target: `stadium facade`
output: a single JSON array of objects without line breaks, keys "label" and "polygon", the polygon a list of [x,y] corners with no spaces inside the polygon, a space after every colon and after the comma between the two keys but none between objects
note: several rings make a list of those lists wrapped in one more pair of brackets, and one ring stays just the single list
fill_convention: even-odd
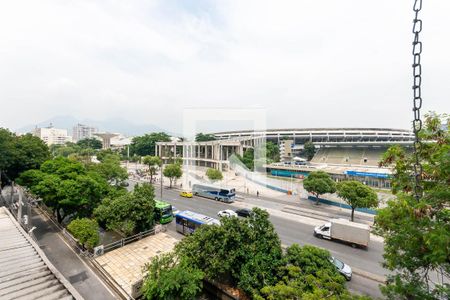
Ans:
[{"label": "stadium facade", "polygon": [[312,142],[318,149],[312,161],[305,165],[278,163],[267,165],[267,169],[272,175],[281,176],[300,176],[313,170],[321,169],[329,173],[337,180],[351,177],[377,187],[389,187],[389,178],[390,170],[379,168],[378,163],[382,155],[388,147],[396,144],[411,147],[415,136],[412,131],[400,129],[374,128],[310,128],[308,129],[270,129],[257,131],[249,130],[221,132],[213,133],[217,140],[204,142],[158,142],[155,147],[156,155],[160,156],[164,163],[169,163],[175,157],[182,158],[184,165],[205,167],[226,170],[230,170],[230,158],[234,153],[242,156],[246,149],[255,147],[262,144],[266,141],[271,141],[278,144],[285,140],[292,140],[292,149],[301,150],[306,142]]}]

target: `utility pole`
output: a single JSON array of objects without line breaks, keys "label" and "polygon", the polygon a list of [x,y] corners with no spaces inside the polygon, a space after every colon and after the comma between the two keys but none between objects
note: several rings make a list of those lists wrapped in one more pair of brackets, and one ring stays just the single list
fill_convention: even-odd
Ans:
[{"label": "utility pole", "polygon": [[18,192],[18,208],[17,219],[20,224],[23,225],[22,214],[22,194],[19,189]]},{"label": "utility pole", "polygon": [[162,199],[163,195],[163,164],[161,164],[160,171],[160,197],[161,199],[159,200],[164,200]]},{"label": "utility pole", "polygon": [[14,190],[14,181],[12,181],[11,184],[11,188],[10,201],[9,205],[12,205],[13,204]]}]

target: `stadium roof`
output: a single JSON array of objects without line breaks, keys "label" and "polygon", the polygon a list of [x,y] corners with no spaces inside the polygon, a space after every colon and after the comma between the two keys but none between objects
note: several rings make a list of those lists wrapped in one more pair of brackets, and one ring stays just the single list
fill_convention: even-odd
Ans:
[{"label": "stadium roof", "polygon": [[347,131],[360,131],[365,132],[369,131],[392,132],[397,132],[412,133],[412,130],[403,129],[381,128],[288,128],[284,129],[274,129],[256,130],[258,129],[252,130],[241,130],[225,131],[212,133],[215,135],[219,135],[237,133],[241,133],[264,132],[268,132],[272,133],[283,132],[296,132],[300,131],[309,132],[324,131],[324,132]]},{"label": "stadium roof", "polygon": [[82,297],[51,263],[39,247],[22,228],[17,222],[8,210],[4,207],[0,207],[0,299],[43,299],[47,300],[56,299],[71,299],[82,300]]}]

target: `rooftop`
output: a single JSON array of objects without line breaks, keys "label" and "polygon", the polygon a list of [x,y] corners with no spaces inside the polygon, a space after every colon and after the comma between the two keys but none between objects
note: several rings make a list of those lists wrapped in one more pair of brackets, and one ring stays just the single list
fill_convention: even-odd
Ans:
[{"label": "rooftop", "polygon": [[0,207],[0,299],[43,299],[47,300],[58,299],[73,299],[82,300],[83,298],[79,294],[72,286],[51,263],[39,247],[21,227],[10,213],[5,207]]}]

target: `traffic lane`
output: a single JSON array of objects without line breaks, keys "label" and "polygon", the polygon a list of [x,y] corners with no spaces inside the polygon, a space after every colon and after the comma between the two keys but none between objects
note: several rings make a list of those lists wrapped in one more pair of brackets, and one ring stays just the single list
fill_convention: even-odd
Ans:
[{"label": "traffic lane", "polygon": [[270,219],[284,244],[289,245],[296,243],[303,245],[312,245],[326,249],[334,256],[335,256],[352,266],[365,270],[378,275],[384,275],[388,273],[381,265],[383,249],[383,245],[379,242],[371,241],[367,250],[365,249],[353,248],[348,245],[337,242],[320,239],[314,236],[313,233],[314,226],[298,222],[296,222],[275,216],[271,216]]},{"label": "traffic lane", "polygon": [[353,293],[361,294],[363,295],[367,295],[375,299],[382,298],[384,298],[380,290],[380,283],[377,282],[358,275],[353,273],[351,281],[347,282],[346,285],[349,290]]},{"label": "traffic lane", "polygon": [[[218,210],[225,208],[217,202],[201,198],[194,202],[189,199],[184,198],[180,199],[174,195],[172,199],[166,199],[180,210],[192,210],[213,217],[215,217]],[[352,280],[346,283],[347,286],[351,291],[359,294],[368,295],[374,298],[382,297],[380,290],[379,292],[378,282],[372,280],[353,273]],[[304,244],[311,244],[314,240],[314,238],[303,243],[298,241],[298,240],[289,236],[286,237],[279,234],[280,238],[284,244],[289,245],[293,243]],[[175,222],[171,222],[168,226],[168,230],[176,231]],[[337,257],[341,257],[340,253],[336,253],[330,252]],[[198,206],[198,202],[205,202],[203,206]],[[217,206],[217,208],[213,208],[209,207],[210,201],[213,207]],[[348,261],[347,262],[352,266],[353,264]],[[225,204],[228,208],[230,207]]]},{"label": "traffic lane", "polygon": [[[324,240],[314,237],[313,232],[314,226],[270,215],[270,219],[276,230],[283,244],[288,245],[295,243],[303,245],[307,244],[317,246],[329,250],[332,255],[337,257],[350,265],[369,272],[379,275],[385,275],[387,272],[381,265],[383,249],[383,244],[379,242],[371,241],[367,250],[354,248],[347,245],[332,241]],[[163,188],[163,199],[174,205],[178,210],[190,210],[198,212],[211,217],[217,218],[217,212],[226,209],[236,209],[237,207],[232,204],[228,204],[200,197],[186,198],[180,196],[178,191]]]}]

